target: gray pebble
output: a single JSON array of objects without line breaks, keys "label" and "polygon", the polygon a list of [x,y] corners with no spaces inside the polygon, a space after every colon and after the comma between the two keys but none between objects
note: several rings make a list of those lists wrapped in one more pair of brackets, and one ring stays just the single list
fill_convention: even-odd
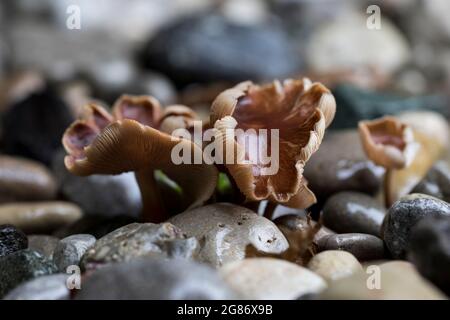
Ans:
[{"label": "gray pebble", "polygon": [[45,235],[29,235],[28,238],[28,247],[38,252],[48,258],[53,258],[53,255],[54,251],[60,240],[57,237]]},{"label": "gray pebble", "polygon": [[66,282],[68,275],[66,274],[54,274],[52,275],[42,276],[31,280],[24,283],[9,292],[4,298],[4,300],[68,300],[70,297],[70,291],[67,286]]},{"label": "gray pebble", "polygon": [[66,272],[67,267],[73,265],[79,265],[81,259],[87,250],[94,246],[96,239],[94,236],[87,234],[77,234],[65,238],[60,241],[56,247],[54,252],[53,259],[58,268],[60,272]]},{"label": "gray pebble", "polygon": [[450,203],[450,162],[440,161],[433,166],[429,171],[423,180],[413,189],[412,193],[420,193],[430,195]]}]

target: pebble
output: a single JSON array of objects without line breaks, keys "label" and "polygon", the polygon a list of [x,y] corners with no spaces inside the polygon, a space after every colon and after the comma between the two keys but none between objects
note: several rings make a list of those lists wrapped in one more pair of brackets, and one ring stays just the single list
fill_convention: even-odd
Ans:
[{"label": "pebble", "polygon": [[221,15],[200,13],[182,18],[158,32],[142,49],[141,58],[142,64],[149,69],[156,70],[167,75],[178,85],[185,85],[189,83],[200,83],[220,81],[238,82],[248,80],[266,80],[278,77],[284,77],[300,70],[302,63],[292,42],[280,25],[272,23],[268,24],[250,25],[238,24],[233,22]]},{"label": "pebble", "polygon": [[309,262],[307,267],[312,271],[324,278],[328,282],[337,280],[351,275],[362,270],[362,267],[358,260],[350,253],[345,251],[333,250],[327,250],[329,251],[324,251],[314,256]]},{"label": "pebble", "polygon": [[29,249],[25,249],[13,253],[7,256],[0,258],[0,298],[21,283],[27,280],[41,276],[56,273],[56,267],[53,262],[49,260],[37,252]]},{"label": "pebble", "polygon": [[434,283],[438,287],[449,295],[450,291],[450,216],[437,216],[425,218],[418,222],[413,228],[411,232],[411,237],[410,248],[408,254],[408,259],[414,263],[422,275]]},{"label": "pebble", "polygon": [[439,161],[430,169],[424,179],[417,185],[416,185],[412,191],[412,193],[420,193],[429,195],[450,203],[450,162],[443,161]]},{"label": "pebble", "polygon": [[267,219],[258,215],[249,209],[235,205],[224,203],[218,203],[186,211],[168,220],[182,230],[189,236],[193,236],[197,238],[200,244],[200,250],[198,256],[200,261],[209,263],[217,267],[229,262],[237,260],[241,260],[245,258],[246,247],[251,244],[260,252],[277,254],[286,250],[289,246],[287,240],[274,223]]},{"label": "pebble", "polygon": [[0,225],[0,257],[6,256],[17,251],[28,248],[28,241],[27,237],[23,232],[12,225]]},{"label": "pebble", "polygon": [[384,169],[375,165],[368,160],[362,148],[359,135],[356,130],[346,130],[342,131],[332,132],[326,135],[319,149],[311,158],[306,165],[304,175],[308,182],[308,186],[315,194],[319,200],[325,200],[330,196],[341,191],[357,191],[369,194],[375,194],[380,188],[384,173]]},{"label": "pebble", "polygon": [[64,132],[74,119],[72,114],[69,108],[58,94],[52,88],[48,88],[33,93],[26,98],[14,104],[2,115],[1,120],[3,127],[3,152],[8,154],[17,155],[43,162],[44,164],[49,165],[55,151],[59,149],[61,145],[61,138]]},{"label": "pebble", "polygon": [[254,300],[290,300],[306,294],[318,293],[326,288],[326,282],[318,275],[307,269],[293,263],[278,259],[270,258],[249,258],[243,260],[231,262],[224,265],[219,269],[219,273],[228,285],[241,296],[245,299]]},{"label": "pebble", "polygon": [[4,202],[25,201],[50,200],[55,198],[57,191],[57,186],[54,178],[51,173],[46,167],[39,163],[31,160],[8,156],[0,155],[0,203]]},{"label": "pebble", "polygon": [[46,232],[54,230],[61,226],[69,224],[77,220],[82,216],[82,212],[78,206],[68,202],[56,201],[50,202],[11,203],[0,205],[0,224],[11,224],[21,229],[27,233],[35,233]]},{"label": "pebble", "polygon": [[377,260],[382,259],[386,256],[383,240],[375,236],[367,234],[357,233],[347,233],[343,234],[337,234],[324,237],[318,242],[318,248],[319,252],[329,250],[340,250],[347,251],[355,256],[360,261]]},{"label": "pebble", "polygon": [[22,284],[9,292],[4,298],[4,300],[70,300],[70,291],[68,288],[66,283],[68,276],[67,274],[53,274],[51,275],[43,276],[33,279]]},{"label": "pebble", "polygon": [[123,262],[106,266],[97,270],[83,281],[81,289],[74,298],[78,300],[125,300],[129,299],[134,300],[142,299],[157,300],[220,300],[237,298],[212,268],[195,262],[183,259],[163,259],[150,257],[136,259],[128,262]]},{"label": "pebble", "polygon": [[28,238],[28,247],[33,250],[38,252],[44,256],[48,258],[52,259],[54,251],[60,240],[56,237],[47,235],[29,235]]},{"label": "pebble", "polygon": [[323,208],[323,212],[322,217],[324,225],[338,233],[362,233],[371,234],[376,236],[380,236],[381,227],[385,214],[385,208],[377,201],[368,195],[356,192],[341,192],[334,195],[328,199]]},{"label": "pebble", "polygon": [[421,194],[411,194],[401,198],[401,199],[394,203],[388,211],[383,224],[383,238],[391,254],[395,258],[405,258],[406,253],[409,248],[410,243],[411,229],[414,225],[424,217],[435,216],[450,216],[450,204],[448,203],[433,197]]},{"label": "pebble", "polygon": [[195,255],[198,248],[198,243],[196,239],[192,237],[188,237],[177,227],[169,223],[156,224],[148,223],[133,223],[116,230],[99,239],[91,249],[87,251],[82,261],[82,265],[87,269],[94,269],[99,265],[114,262],[128,261],[143,256],[154,256],[176,258],[190,258]]},{"label": "pebble", "polygon": [[[306,217],[304,217],[292,214],[288,214],[290,215],[285,215],[277,218],[272,221],[279,227],[284,227],[292,231],[300,231],[304,233],[308,232],[312,228],[318,223],[310,219],[310,223],[308,226],[308,221]],[[328,235],[334,234],[335,232],[323,226],[322,226],[314,236],[313,241],[316,243],[322,238]]]},{"label": "pebble", "polygon": [[[430,283],[421,277],[415,269],[410,263],[403,261],[391,261],[378,266],[374,265],[364,271],[356,273],[351,276],[334,281],[330,283],[328,289],[318,296],[319,299],[334,300],[410,300],[446,299],[444,295]],[[379,276],[380,281],[377,284],[376,277]]]},{"label": "pebble", "polygon": [[75,265],[79,265],[82,258],[86,251],[93,247],[97,239],[91,235],[87,234],[79,234],[77,235],[73,235],[60,240],[54,251],[53,259],[58,268],[60,272],[66,272],[68,266]]},{"label": "pebble", "polygon": [[63,161],[65,154],[64,152],[58,152],[53,161],[52,168],[61,191],[68,201],[75,203],[87,214],[92,215],[103,215],[109,217],[126,214],[135,217],[140,215],[142,208],[142,204],[140,191],[133,172],[116,175],[93,175],[85,177],[76,176],[72,174],[66,169]]}]

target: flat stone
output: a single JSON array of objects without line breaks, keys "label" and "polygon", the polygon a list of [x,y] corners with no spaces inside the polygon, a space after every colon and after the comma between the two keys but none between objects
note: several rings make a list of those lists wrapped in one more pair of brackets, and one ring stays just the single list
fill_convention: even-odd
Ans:
[{"label": "flat stone", "polygon": [[365,194],[354,192],[340,192],[329,198],[325,204],[322,216],[324,225],[338,233],[362,233],[371,234],[379,237],[383,220],[385,216],[385,208],[373,198]]},{"label": "flat stone", "polygon": [[439,161],[430,169],[424,179],[417,185],[416,185],[412,191],[412,193],[420,193],[429,195],[450,203],[450,162],[444,161]]},{"label": "flat stone", "polygon": [[318,251],[335,250],[340,250],[347,251],[355,256],[359,261],[378,260],[383,259],[386,255],[383,240],[375,236],[367,234],[357,233],[347,233],[345,234],[337,234],[324,237],[318,242]]},{"label": "flat stone", "polygon": [[140,299],[149,300],[210,300],[235,299],[235,295],[219,277],[213,269],[207,266],[184,259],[164,259],[148,257],[142,257],[131,261],[112,264],[99,269],[83,281],[82,287],[74,298],[78,300],[136,300]]},{"label": "flat stone", "polygon": [[94,236],[87,234],[79,234],[77,235],[73,235],[60,240],[54,251],[53,259],[58,268],[60,272],[66,272],[68,266],[74,265],[79,266],[81,259],[87,250],[94,246],[96,239]]},{"label": "flat stone", "polygon": [[67,274],[54,274],[52,275],[42,276],[25,282],[9,292],[4,298],[4,300],[70,300],[70,291],[68,288],[66,283],[68,276]]},{"label": "flat stone", "polygon": [[57,237],[45,235],[29,235],[28,238],[28,247],[33,250],[38,252],[44,256],[48,258],[52,259],[54,251],[60,240]]},{"label": "flat stone", "polygon": [[56,229],[64,225],[67,225],[81,218],[82,212],[79,207],[69,202],[57,201],[50,201],[48,202],[11,203],[0,205],[0,224],[12,224],[28,233],[48,232]]},{"label": "flat stone", "polygon": [[329,251],[324,251],[316,255],[312,258],[308,264],[308,268],[312,271],[324,278],[327,282],[334,281],[351,275],[362,270],[362,267],[358,260],[350,253],[345,251],[333,250],[327,250]]},{"label": "flat stone", "polygon": [[317,293],[326,288],[326,282],[318,275],[307,269],[283,260],[271,258],[250,258],[242,260],[231,262],[224,265],[218,271],[227,284],[245,299],[256,300],[267,300],[294,299],[305,294]]},{"label": "flat stone", "polygon": [[0,225],[0,257],[2,257],[23,249],[26,249],[28,246],[28,240],[26,235],[22,231],[11,225]]},{"label": "flat stone", "polygon": [[271,253],[278,254],[288,249],[288,242],[284,236],[274,223],[267,219],[258,215],[249,209],[235,205],[224,203],[216,203],[218,204],[209,205],[184,212],[169,219],[169,221],[181,229],[189,236],[193,236],[197,238],[200,244],[200,250],[197,258],[201,261],[209,263],[216,267],[228,262],[244,259],[246,247],[251,244],[259,251],[267,253]]},{"label": "flat stone", "polygon": [[425,217],[434,216],[450,216],[450,204],[446,202],[433,197],[421,194],[411,194],[403,197],[392,205],[387,214],[383,223],[383,238],[387,247],[394,258],[404,258],[408,249],[409,250],[411,229],[415,224]]},{"label": "flat stone", "polygon": [[190,258],[195,255],[198,248],[198,243],[196,239],[192,237],[188,237],[177,227],[169,223],[156,224],[148,223],[133,223],[116,230],[99,239],[92,248],[87,251],[82,261],[82,265],[87,269],[91,269],[95,268],[99,265],[109,263],[127,261],[144,256],[171,257],[172,258]]},{"label": "flat stone", "polygon": [[21,250],[0,258],[0,282],[0,297],[2,297],[11,290],[23,282],[33,278],[54,273],[56,272],[56,267],[53,262],[49,260],[37,252],[29,249]]},{"label": "flat stone", "polygon": [[8,156],[0,155],[0,203],[5,202],[44,200],[50,200],[55,198],[57,191],[56,181],[50,171],[43,165],[37,162],[31,160]]}]

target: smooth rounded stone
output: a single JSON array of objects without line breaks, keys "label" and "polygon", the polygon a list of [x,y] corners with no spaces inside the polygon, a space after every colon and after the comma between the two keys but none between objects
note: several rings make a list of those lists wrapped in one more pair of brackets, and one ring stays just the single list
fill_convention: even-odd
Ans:
[{"label": "smooth rounded stone", "polygon": [[87,251],[82,260],[82,265],[87,269],[93,269],[98,265],[115,262],[127,261],[144,256],[154,256],[176,258],[191,258],[196,254],[199,245],[197,240],[192,237],[188,237],[177,227],[169,223],[156,224],[148,223],[133,223],[116,230],[99,239],[91,249]]},{"label": "smooth rounded stone", "polygon": [[38,252],[44,256],[48,258],[52,259],[54,251],[60,240],[57,237],[45,235],[29,235],[28,238],[28,247],[33,250]]},{"label": "smooth rounded stone", "polygon": [[3,152],[9,154],[22,156],[42,162],[49,165],[52,159],[54,152],[60,148],[61,144],[61,138],[64,132],[74,119],[70,109],[54,89],[48,87],[43,90],[35,92],[24,99],[14,104],[2,115],[1,120],[3,127],[3,136],[2,140]]},{"label": "smooth rounded stone", "polygon": [[5,202],[23,201],[50,200],[56,197],[57,190],[56,182],[50,171],[43,165],[35,161],[2,155],[0,155],[0,203]]},{"label": "smooth rounded stone", "polygon": [[187,16],[160,30],[143,48],[140,57],[142,64],[149,69],[156,70],[168,75],[177,85],[185,85],[191,83],[200,83],[222,81],[237,82],[247,80],[265,80],[287,76],[301,69],[302,63],[292,42],[280,25],[272,23],[268,24],[250,25],[238,24],[219,14],[200,13],[196,15]]},{"label": "smooth rounded stone", "polygon": [[[310,225],[306,217],[302,217],[297,215],[289,214],[290,215],[285,215],[277,218],[272,221],[279,227],[284,227],[292,231],[296,231],[307,232],[318,223],[310,219]],[[323,237],[328,235],[335,234],[335,232],[323,226],[322,226],[314,236],[313,241],[316,243]]]},{"label": "smooth rounded stone", "polygon": [[289,245],[285,237],[272,221],[258,215],[249,209],[235,205],[226,203],[216,203],[218,204],[209,205],[184,212],[169,219],[171,223],[178,227],[189,236],[193,236],[197,238],[200,244],[200,250],[197,257],[200,261],[209,263],[217,267],[232,261],[245,259],[246,248],[250,243],[260,252],[278,254],[288,249]]},{"label": "smooth rounded stone", "polygon": [[401,199],[394,203],[388,211],[383,224],[383,238],[391,254],[395,258],[405,258],[406,253],[409,248],[410,243],[411,229],[415,224],[425,217],[436,216],[450,216],[450,204],[436,198],[427,195],[419,194],[411,194],[401,198]]},{"label": "smooth rounded stone", "polygon": [[420,193],[429,195],[450,203],[450,162],[443,161],[439,161],[430,169],[424,179],[417,185],[416,185],[412,191],[412,193]]},{"label": "smooth rounded stone", "polygon": [[71,223],[81,218],[82,212],[80,208],[72,203],[60,201],[51,201],[49,202],[12,203],[0,205],[0,224],[11,224],[21,229],[27,233],[52,231],[60,227]]},{"label": "smooth rounded stone", "polygon": [[11,290],[4,298],[4,300],[70,300],[70,291],[68,288],[66,283],[68,276],[67,274],[52,274],[54,275],[41,276],[26,282]]},{"label": "smooth rounded stone", "polygon": [[358,132],[355,130],[346,130],[344,131],[333,131],[326,135],[318,151],[314,154],[308,162],[305,167],[304,175],[308,182],[308,186],[315,194],[322,201],[334,194],[341,191],[357,191],[369,194],[375,194],[380,188],[384,172],[383,168],[375,165],[368,159],[363,150]]},{"label": "smooth rounded stone", "polygon": [[327,250],[329,251],[324,251],[314,256],[309,262],[307,267],[312,271],[324,278],[328,282],[337,280],[351,275],[362,270],[362,267],[358,260],[350,253],[345,251],[333,250]]},{"label": "smooth rounded stone", "polygon": [[76,235],[73,235],[60,240],[54,251],[53,259],[58,268],[60,272],[66,272],[68,266],[80,264],[81,259],[88,249],[94,246],[96,239],[94,236],[87,234],[80,234]]},{"label": "smooth rounded stone", "polygon": [[159,300],[210,300],[235,299],[235,295],[221,279],[213,269],[205,265],[182,259],[163,259],[151,257],[143,257],[131,261],[112,264],[99,269],[85,279],[80,290],[74,298],[78,300],[136,300],[140,299]]},{"label": "smooth rounded stone", "polygon": [[41,276],[55,273],[57,269],[54,263],[37,252],[29,249],[21,250],[0,258],[0,298],[2,297],[12,289],[27,280]]},{"label": "smooth rounded stone", "polygon": [[28,240],[26,235],[22,231],[11,225],[0,225],[0,257],[5,256],[17,251],[28,248]]},{"label": "smooth rounded stone", "polygon": [[424,276],[449,295],[450,293],[450,216],[444,216],[433,217],[425,218],[418,222],[413,228],[411,232],[411,237],[410,248],[408,254],[408,259],[413,262],[423,276]]},{"label": "smooth rounded stone", "polygon": [[355,256],[360,261],[376,260],[383,259],[386,255],[383,240],[375,236],[367,234],[357,233],[346,233],[344,234],[339,234],[331,235],[321,238],[318,244],[318,248],[319,252],[329,250],[340,250],[347,251]]},{"label": "smooth rounded stone", "polygon": [[372,197],[358,192],[340,192],[330,197],[325,204],[323,208],[322,218],[324,225],[338,233],[362,233],[371,234],[376,236],[380,236],[381,227],[386,211],[384,207]]},{"label": "smooth rounded stone", "polygon": [[[430,283],[419,275],[414,266],[407,262],[403,261],[392,261],[378,266],[374,265],[364,271],[356,273],[351,276],[334,281],[330,283],[328,289],[321,293],[317,299],[344,300],[416,300],[445,299],[444,295]],[[375,278],[379,276],[379,284]]]},{"label": "smooth rounded stone", "polygon": [[278,259],[270,258],[248,258],[243,260],[231,262],[224,265],[219,269],[219,273],[228,285],[244,299],[257,300],[281,300],[294,299],[305,294],[318,293],[326,288],[326,282],[318,275],[307,269],[290,262]]},{"label": "smooth rounded stone", "polygon": [[53,161],[52,168],[61,190],[66,199],[80,206],[86,214],[91,214],[102,215],[110,217],[124,214],[136,217],[140,215],[142,208],[141,194],[133,172],[116,175],[95,175],[84,177],[76,176],[70,173],[66,168],[64,164],[64,160],[65,152],[58,152]]}]

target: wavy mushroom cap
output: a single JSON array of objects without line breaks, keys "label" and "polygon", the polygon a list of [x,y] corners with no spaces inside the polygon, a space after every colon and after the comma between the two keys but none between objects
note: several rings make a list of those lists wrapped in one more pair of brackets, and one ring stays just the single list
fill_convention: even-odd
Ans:
[{"label": "wavy mushroom cap", "polygon": [[160,130],[171,135],[174,130],[182,128],[190,130],[194,125],[194,121],[198,119],[196,113],[190,108],[186,106],[182,105],[172,105],[165,108],[162,116],[160,120]]},{"label": "wavy mushroom cap", "polygon": [[[333,120],[336,108],[334,97],[329,90],[319,83],[311,83],[310,79],[296,80],[289,79],[281,83],[277,81],[267,85],[259,86],[249,82],[244,82],[220,94],[212,104],[211,121],[217,131],[216,140],[224,144],[224,150],[236,150],[233,163],[226,163],[227,168],[240,189],[249,200],[258,200],[267,199],[294,207],[308,207],[316,201],[314,194],[307,188],[303,173],[304,165],[313,153],[318,149],[321,142],[326,128]],[[279,141],[278,160],[278,169],[276,173],[267,174],[267,164],[258,161],[261,157],[262,148],[258,148],[258,141],[262,141],[268,151],[271,149],[271,140],[260,134],[259,129],[267,129],[267,136],[270,136],[271,129],[277,129]],[[236,138],[229,133],[228,129],[243,129],[244,135]]]},{"label": "wavy mushroom cap", "polygon": [[363,147],[368,158],[376,164],[384,167],[388,169],[400,169],[409,165],[414,158],[417,149],[414,140],[414,136],[411,128],[394,117],[390,116],[386,116],[379,119],[368,121],[361,121],[358,126],[359,132]]}]

